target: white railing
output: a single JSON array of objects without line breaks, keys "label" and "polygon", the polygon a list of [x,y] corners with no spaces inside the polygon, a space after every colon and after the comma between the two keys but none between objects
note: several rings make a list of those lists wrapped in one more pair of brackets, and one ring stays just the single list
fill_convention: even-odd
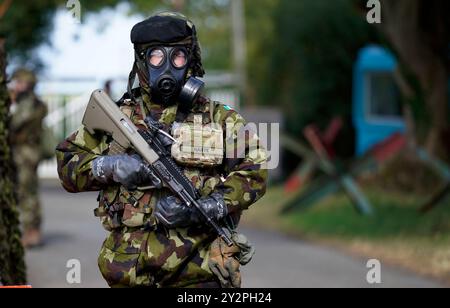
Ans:
[{"label": "white railing", "polygon": [[[53,95],[43,96],[43,100],[47,103],[49,112],[44,121],[46,126],[52,130],[55,137],[60,141],[72,132],[73,132],[80,126],[83,114],[88,102],[91,93],[86,93],[82,95],[69,97]],[[52,159],[41,163],[39,167],[38,172],[40,178],[58,178],[56,164],[56,159]]]}]

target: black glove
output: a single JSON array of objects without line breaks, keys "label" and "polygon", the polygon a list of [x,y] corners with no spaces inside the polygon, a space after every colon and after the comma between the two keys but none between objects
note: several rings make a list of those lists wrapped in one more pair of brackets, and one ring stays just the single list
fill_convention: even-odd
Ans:
[{"label": "black glove", "polygon": [[92,171],[95,178],[99,181],[105,183],[112,181],[122,184],[125,187],[130,190],[134,190],[139,186],[151,186],[160,187],[162,186],[161,181],[148,166],[143,163],[141,158],[137,155],[130,156],[128,155],[117,155],[115,156],[102,156],[93,160]]},{"label": "black glove", "polygon": [[[202,223],[204,219],[200,213],[193,207],[189,207],[174,196],[169,196],[161,199],[157,204],[155,210],[155,215],[160,223],[170,229],[187,227],[193,225]],[[214,193],[209,196],[201,198],[197,201],[202,209],[204,210],[208,217],[216,221],[219,221],[228,215],[228,209],[224,201],[223,196],[219,193]]]}]

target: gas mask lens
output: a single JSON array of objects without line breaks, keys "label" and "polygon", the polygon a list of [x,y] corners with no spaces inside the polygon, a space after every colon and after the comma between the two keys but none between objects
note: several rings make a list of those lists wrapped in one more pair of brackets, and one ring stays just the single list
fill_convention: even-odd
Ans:
[{"label": "gas mask lens", "polygon": [[175,68],[183,68],[187,63],[187,55],[185,51],[181,49],[176,49],[172,52],[171,59],[172,63]]},{"label": "gas mask lens", "polygon": [[[160,48],[155,48],[149,52],[148,59],[149,64],[154,67],[160,67],[165,61],[166,54],[164,50]],[[173,50],[171,54],[171,59],[172,65],[176,68],[183,68],[187,63],[187,54],[185,50],[178,48]]]},{"label": "gas mask lens", "polygon": [[163,50],[158,48],[159,49],[154,49],[150,51],[148,58],[149,64],[152,66],[157,67],[161,66],[164,62],[165,58],[165,54]]}]

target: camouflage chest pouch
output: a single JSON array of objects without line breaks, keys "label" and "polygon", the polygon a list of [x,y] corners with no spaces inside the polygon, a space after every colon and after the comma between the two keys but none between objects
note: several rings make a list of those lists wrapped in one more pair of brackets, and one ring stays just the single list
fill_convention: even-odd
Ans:
[{"label": "camouflage chest pouch", "polygon": [[209,168],[221,165],[223,161],[224,155],[223,128],[220,125],[211,121],[203,114],[191,114],[184,123],[175,122],[172,127],[172,135],[176,141],[172,147],[171,153],[173,157],[179,164],[190,167],[205,168]]},{"label": "camouflage chest pouch", "polygon": [[156,200],[154,191],[138,191],[129,192],[124,187],[114,189],[110,189],[103,191],[99,194],[99,207],[94,212],[95,216],[99,217],[104,228],[108,231],[124,227],[153,227],[156,225],[156,221],[153,215],[152,215]]}]

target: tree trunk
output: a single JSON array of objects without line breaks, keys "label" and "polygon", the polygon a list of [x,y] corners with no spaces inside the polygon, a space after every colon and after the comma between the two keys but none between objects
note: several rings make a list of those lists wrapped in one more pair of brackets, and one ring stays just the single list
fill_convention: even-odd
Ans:
[{"label": "tree trunk", "polygon": [[[423,97],[430,122],[426,136],[425,145],[430,154],[443,158],[447,158],[444,135],[448,127],[448,95],[447,84],[448,80],[447,51],[447,42],[446,16],[447,12],[440,2],[434,1],[427,2],[420,0],[397,0],[383,2],[383,17],[381,28],[397,53],[401,64],[418,82],[420,93]],[[419,95],[409,90],[405,91],[406,87],[402,86],[400,88],[404,96],[409,98],[413,95]],[[424,9],[428,10],[424,14]]]},{"label": "tree trunk", "polygon": [[19,226],[18,214],[16,210],[16,199],[14,189],[14,182],[15,174],[8,142],[8,120],[9,98],[6,86],[6,52],[4,48],[4,40],[0,38],[0,284],[6,285],[21,284],[26,284],[26,275],[24,259],[24,251],[21,242],[21,236]]},{"label": "tree trunk", "polygon": [[430,115],[432,125],[428,133],[426,143],[426,147],[429,152],[439,157],[443,158],[447,155],[444,142],[446,142],[444,138],[448,129],[448,74],[443,65],[441,66],[436,66],[433,75],[422,82],[428,82],[430,91],[427,94],[427,103]]}]

